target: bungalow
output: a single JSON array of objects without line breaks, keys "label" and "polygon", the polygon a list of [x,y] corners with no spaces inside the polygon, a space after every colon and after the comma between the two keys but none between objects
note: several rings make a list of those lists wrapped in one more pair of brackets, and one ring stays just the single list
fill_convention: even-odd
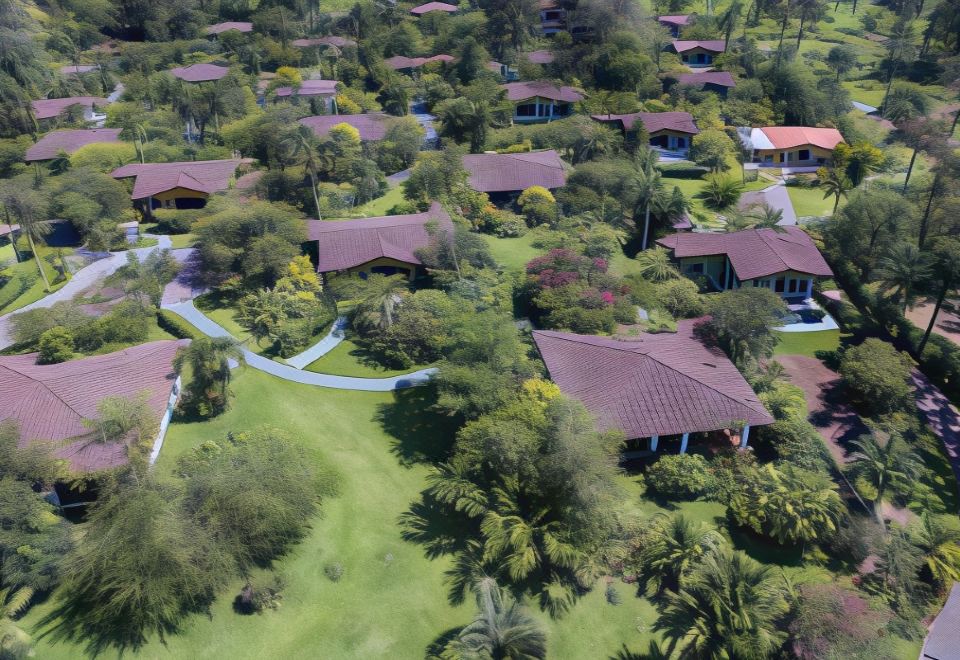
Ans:
[{"label": "bungalow", "polygon": [[566,166],[556,151],[552,150],[509,154],[486,153],[465,155],[462,160],[464,168],[468,173],[470,187],[479,192],[487,193],[495,200],[505,201],[532,186],[541,186],[550,190],[562,187],[566,182]]},{"label": "bungalow", "polygon": [[689,150],[692,138],[700,132],[691,114],[686,112],[638,112],[634,113],[617,115],[613,114],[591,115],[592,119],[599,122],[616,126],[626,135],[636,132],[636,124],[639,120],[649,136],[649,144],[655,148],[685,154]]},{"label": "bungalow", "polygon": [[780,232],[773,229],[751,229],[729,233],[677,233],[658,240],[658,244],[671,250],[683,274],[690,277],[704,277],[719,291],[750,286],[768,288],[783,297],[805,299],[812,296],[814,280],[819,277],[832,277],[833,273],[808,234],[797,226],[785,226]]},{"label": "bungalow", "polygon": [[302,81],[298,88],[287,86],[275,88],[275,101],[290,100],[296,103],[301,99],[318,102],[329,112],[334,110],[337,91],[338,80],[317,80],[310,79]]},{"label": "bungalow", "polygon": [[176,353],[189,340],[163,340],[136,346],[117,352],[50,365],[36,365],[37,354],[0,356],[0,421],[15,421],[20,433],[18,445],[24,447],[37,443],[49,446],[56,457],[68,461],[72,470],[77,473],[92,472],[122,466],[128,462],[128,440],[105,442],[93,437],[84,420],[97,418],[99,401],[111,396],[134,397],[146,392],[148,405],[161,429],[153,443],[152,461],[158,454],[169,419],[180,391],[180,380],[172,366]]},{"label": "bungalow", "polygon": [[353,127],[359,132],[361,141],[366,142],[373,142],[381,140],[385,137],[389,120],[392,116],[382,113],[366,113],[364,114],[338,115],[320,115],[307,117],[300,119],[299,123],[312,129],[318,137],[324,137],[328,135],[331,128],[339,124],[345,123]]},{"label": "bungalow", "polygon": [[415,16],[422,16],[431,12],[444,12],[450,14],[458,12],[459,8],[455,5],[442,2],[429,2],[413,8],[409,12]]},{"label": "bungalow", "polygon": [[673,84],[689,87],[695,87],[702,90],[716,93],[722,97],[726,97],[729,89],[735,87],[736,83],[731,73],[724,71],[711,71],[707,72],[699,72],[685,73],[665,76],[665,80],[669,88]]},{"label": "bungalow", "polygon": [[532,51],[523,55],[531,64],[544,65],[552,64],[555,60],[555,56],[553,52],[549,50],[535,50],[537,51]]},{"label": "bungalow", "polygon": [[203,208],[211,194],[228,189],[237,169],[242,165],[253,162],[248,159],[231,159],[227,160],[197,161],[162,163],[134,163],[121,166],[110,174],[117,179],[135,177],[131,198],[146,204],[148,210],[159,208],[172,209],[192,209]]},{"label": "bungalow", "polygon": [[706,67],[712,65],[715,57],[725,52],[725,44],[724,40],[710,40],[700,41],[674,40],[670,46],[680,57],[682,62],[691,67]]},{"label": "bungalow", "polygon": [[448,63],[454,61],[454,57],[450,55],[442,54],[429,57],[419,57],[411,58],[403,56],[394,56],[385,60],[385,64],[392,69],[410,74],[416,69],[418,69],[426,64],[437,62]]},{"label": "bungalow", "polygon": [[559,87],[548,81],[506,83],[500,87],[507,92],[506,98],[514,104],[513,121],[519,123],[528,123],[548,121],[568,116],[572,113],[572,104],[583,100],[584,96],[574,88],[565,86]]},{"label": "bungalow", "polygon": [[567,13],[557,0],[539,0],[540,31],[542,35],[546,36],[558,33],[564,31],[567,25]]},{"label": "bungalow", "polygon": [[25,162],[47,161],[55,158],[61,153],[71,154],[86,145],[96,143],[115,143],[120,142],[119,136],[122,129],[116,128],[100,128],[96,129],[61,130],[47,133],[26,151]]},{"label": "bungalow", "polygon": [[773,419],[739,371],[719,350],[708,348],[694,337],[694,320],[680,321],[677,333],[645,334],[625,339],[548,331],[533,331],[533,338],[551,378],[565,395],[581,401],[596,419],[599,430],[621,430],[633,446],[656,451],[661,443],[669,442],[682,453],[686,452],[690,434],[726,431],[739,436],[738,446],[747,447],[751,427],[773,423]]},{"label": "bungalow", "polygon": [[84,121],[94,123],[105,121],[106,115],[94,112],[96,107],[104,107],[109,104],[108,99],[89,96],[72,97],[49,99],[43,99],[31,101],[31,105],[34,116],[38,122],[48,122],[68,114],[71,107],[76,107],[81,109]]},{"label": "bungalow", "polygon": [[308,239],[317,245],[317,271],[322,274],[349,273],[365,279],[371,274],[395,275],[402,274],[412,280],[422,268],[422,262],[416,255],[416,250],[429,246],[432,239],[426,227],[432,222],[444,231],[453,232],[452,220],[439,203],[434,202],[428,211],[422,213],[340,221],[308,221]]},{"label": "bungalow", "polygon": [[833,149],[845,140],[838,130],[833,128],[791,127],[764,127],[760,128],[739,128],[738,133],[745,150],[752,154],[752,162],[765,166],[790,166],[797,167],[826,165],[831,161]]},{"label": "bungalow", "polygon": [[682,29],[692,23],[694,17],[691,15],[666,15],[657,17],[658,22],[664,27],[668,29],[674,38],[678,38]]},{"label": "bungalow", "polygon": [[519,79],[519,73],[516,67],[496,61],[492,60],[487,63],[486,68],[499,76],[508,82],[512,82]]},{"label": "bungalow", "polygon": [[194,83],[209,82],[219,80],[225,77],[229,72],[229,68],[227,67],[206,63],[200,63],[182,67],[175,67],[168,71],[175,77],[186,82]]},{"label": "bungalow", "polygon": [[216,36],[229,31],[235,31],[241,33],[249,33],[253,31],[253,24],[250,22],[241,22],[231,21],[229,22],[223,22],[208,26],[205,30],[206,34],[212,36]]},{"label": "bungalow", "polygon": [[88,73],[99,70],[98,65],[69,65],[65,66],[61,66],[57,71],[62,75],[76,75]]},{"label": "bungalow", "polygon": [[340,49],[357,45],[356,41],[347,38],[331,35],[315,38],[305,38],[293,40],[291,43],[294,47],[303,48],[307,48],[321,46],[329,46]]}]

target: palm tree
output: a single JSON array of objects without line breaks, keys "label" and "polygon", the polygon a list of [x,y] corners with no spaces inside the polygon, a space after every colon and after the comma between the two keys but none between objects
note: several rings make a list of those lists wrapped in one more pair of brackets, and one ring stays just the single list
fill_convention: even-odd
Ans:
[{"label": "palm tree", "polygon": [[546,657],[546,636],[540,624],[528,614],[524,608],[507,594],[503,593],[492,578],[487,577],[480,580],[475,587],[478,612],[474,619],[448,646],[444,655],[452,660],[472,658],[487,658],[501,660],[534,660]]},{"label": "palm tree", "polygon": [[881,282],[883,291],[892,291],[894,299],[901,302],[904,314],[915,301],[918,293],[923,285],[931,276],[931,258],[929,254],[921,251],[911,243],[900,243],[895,245],[879,260],[876,274]]},{"label": "palm tree", "polygon": [[851,466],[859,478],[869,484],[875,495],[873,499],[875,515],[879,523],[883,526],[882,502],[890,483],[908,481],[917,475],[922,465],[918,456],[897,436],[892,436],[887,442],[882,444],[872,435],[866,435],[851,443],[857,450],[851,456]]},{"label": "palm tree", "polygon": [[697,522],[680,513],[670,516],[661,513],[652,527],[649,539],[644,545],[640,555],[640,560],[647,575],[646,587],[648,591],[658,591],[665,587],[676,588],[682,587],[684,576],[707,555],[721,545],[723,541],[718,532],[701,522]]},{"label": "palm tree", "polygon": [[781,224],[783,217],[783,209],[775,208],[765,202],[755,206],[744,216],[752,221],[752,227],[759,229],[770,229],[781,234],[786,231]]},{"label": "palm tree", "polygon": [[0,657],[7,658],[22,658],[28,656],[31,637],[12,620],[27,608],[33,595],[33,588],[22,586],[18,588],[8,587],[0,590]]},{"label": "palm tree", "polygon": [[727,9],[719,19],[717,27],[724,31],[725,51],[729,49],[729,44],[732,34],[740,20],[744,9],[743,4],[740,0],[733,0]]},{"label": "palm tree", "polygon": [[635,221],[641,211],[644,216],[644,221],[641,245],[642,251],[647,248],[649,234],[651,210],[657,199],[663,195],[663,186],[660,172],[656,166],[658,155],[650,150],[646,150],[642,155],[638,155],[630,178],[627,184],[631,199],[633,199],[633,217]]},{"label": "palm tree", "polygon": [[192,379],[189,385],[191,397],[196,397],[210,407],[213,414],[217,414],[227,408],[229,403],[229,386],[231,379],[231,361],[243,362],[243,352],[236,340],[231,337],[202,337],[191,342],[189,346],[179,351],[174,364],[178,374],[186,363],[190,366]]},{"label": "palm tree", "polygon": [[723,547],[706,555],[698,566],[690,572],[679,592],[666,591],[667,603],[657,623],[657,628],[665,631],[666,637],[680,645],[676,657],[751,660],[771,657],[784,641],[785,634],[779,630],[779,619],[788,612],[789,606],[785,596],[785,586],[775,575],[771,567],[761,564],[744,553]]},{"label": "palm tree", "polygon": [[718,210],[726,209],[737,203],[743,191],[743,183],[727,175],[719,174],[711,174],[706,177],[706,184],[699,194],[711,208]]},{"label": "palm tree", "polygon": [[311,180],[311,191],[315,204],[315,208],[318,220],[322,220],[321,212],[317,190],[317,177],[321,164],[317,149],[317,140],[315,135],[309,127],[299,124],[296,129],[287,134],[281,143],[287,148],[292,159],[302,162]]},{"label": "palm tree", "polygon": [[925,347],[934,328],[940,311],[948,294],[955,289],[960,281],[960,240],[954,237],[942,237],[935,242],[933,253],[935,258],[933,289],[937,295],[932,315],[922,339],[917,348],[917,354],[922,355]]},{"label": "palm tree", "polygon": [[407,289],[408,281],[401,275],[387,276],[375,273],[368,276],[366,280],[355,278],[337,278],[331,286],[339,298],[356,302],[352,311],[352,324],[359,333],[366,333],[377,329],[384,330],[393,324],[395,308],[400,299],[400,294]]},{"label": "palm tree", "polygon": [[661,247],[657,247],[641,252],[636,255],[635,259],[639,265],[639,271],[646,279],[656,282],[661,282],[679,278],[680,274],[675,264],[672,263],[669,251]]},{"label": "palm tree", "polygon": [[846,197],[848,192],[853,186],[850,180],[843,171],[836,168],[820,168],[817,172],[819,183],[824,191],[823,199],[826,199],[832,195],[835,197],[835,203],[833,209],[833,214],[836,214],[841,198]]},{"label": "palm tree", "polygon": [[899,65],[913,61],[916,55],[915,41],[916,41],[915,27],[912,20],[908,22],[901,19],[895,24],[888,40],[884,43],[891,65],[885,93],[879,111],[880,116],[886,116],[889,96]]},{"label": "palm tree", "polygon": [[26,236],[32,253],[45,286],[46,291],[50,291],[50,284],[46,273],[43,268],[41,256],[38,252],[36,244],[44,241],[45,237],[53,231],[49,222],[42,219],[46,212],[47,205],[44,197],[37,191],[11,183],[0,190],[0,201],[3,205],[6,213],[14,217],[19,225],[21,234]]},{"label": "palm tree", "polygon": [[923,549],[927,566],[935,582],[942,588],[960,581],[960,528],[955,519],[943,516],[935,517],[928,512],[923,512],[918,526],[914,531],[914,543]]}]

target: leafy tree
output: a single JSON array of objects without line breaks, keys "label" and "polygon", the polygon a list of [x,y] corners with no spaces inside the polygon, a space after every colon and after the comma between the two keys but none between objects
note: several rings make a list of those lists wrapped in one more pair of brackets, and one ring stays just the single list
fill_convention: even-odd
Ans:
[{"label": "leafy tree", "polygon": [[859,489],[863,490],[864,486],[869,490],[867,497],[873,500],[875,516],[878,522],[883,526],[882,503],[889,489],[901,490],[917,476],[922,465],[918,457],[899,436],[894,435],[884,442],[873,435],[866,435],[851,443],[857,450],[852,454],[850,466],[857,478],[856,484]]},{"label": "leafy tree", "polygon": [[930,109],[931,101],[921,86],[914,83],[900,82],[892,86],[886,98],[884,113],[884,117],[897,124],[927,115]]},{"label": "leafy tree", "polygon": [[922,291],[923,286],[931,276],[931,257],[928,253],[922,252],[911,243],[898,243],[890,248],[888,252],[879,260],[876,275],[880,281],[884,292],[893,292],[893,297],[901,306],[904,313],[915,303],[917,295]]},{"label": "leafy tree", "polygon": [[674,498],[691,497],[697,497],[707,490],[710,483],[710,477],[705,459],[701,455],[687,454],[662,455],[657,461],[646,470],[644,478],[647,487],[665,496]]},{"label": "leafy tree", "polygon": [[6,182],[0,190],[0,204],[4,206],[4,211],[14,218],[19,226],[21,235],[26,235],[30,248],[45,286],[45,291],[50,291],[50,284],[46,273],[43,268],[42,259],[37,249],[37,243],[43,243],[45,238],[53,231],[46,217],[48,201],[40,192],[24,186],[24,182],[14,179]]},{"label": "leafy tree", "polygon": [[452,660],[472,658],[506,658],[530,660],[546,657],[546,636],[539,623],[528,614],[523,607],[500,589],[492,578],[484,578],[475,585],[478,612],[473,622],[464,628],[455,639],[447,645],[442,657]]},{"label": "leafy tree", "polygon": [[368,333],[376,329],[385,330],[393,324],[396,306],[400,301],[400,294],[408,288],[408,280],[401,275],[386,276],[378,273],[372,273],[365,280],[348,276],[334,279],[330,287],[339,298],[355,301],[351,316],[353,326],[359,333]]},{"label": "leafy tree", "polygon": [[858,54],[855,48],[849,44],[840,44],[831,48],[827,55],[826,61],[829,67],[836,72],[836,80],[840,81],[841,77],[850,71],[856,66]]},{"label": "leafy tree", "polygon": [[876,338],[868,338],[862,344],[845,350],[839,369],[840,373],[856,400],[869,409],[881,412],[909,409],[912,399],[912,391],[909,384],[912,367],[911,361],[907,355],[896,350],[893,345]]},{"label": "leafy tree", "polygon": [[771,356],[777,341],[772,329],[780,324],[787,311],[785,303],[776,293],[764,288],[742,288],[725,291],[714,297],[710,305],[711,319],[698,326],[697,331],[707,341],[721,347],[740,368],[760,359]]},{"label": "leafy tree", "polygon": [[646,586],[647,592],[658,592],[663,589],[679,589],[683,587],[685,577],[703,561],[705,557],[724,545],[723,538],[716,530],[701,522],[696,522],[679,513],[671,515],[659,514],[655,519],[648,534],[645,538],[638,558],[647,579]]},{"label": "leafy tree", "polygon": [[956,582],[960,581],[960,526],[954,518],[949,516],[936,516],[925,510],[921,515],[920,521],[911,530],[915,544],[923,550],[927,569],[934,581],[941,589],[945,589]]},{"label": "leafy tree", "polygon": [[44,332],[40,337],[38,344],[38,364],[54,364],[67,361],[73,357],[74,345],[74,339],[69,330],[58,325]]},{"label": "leafy tree", "polygon": [[30,635],[16,623],[15,618],[27,609],[35,591],[29,587],[22,587],[16,588],[8,587],[0,589],[0,653],[2,657],[17,660],[30,656]]},{"label": "leafy tree", "polygon": [[841,198],[846,197],[848,192],[854,187],[851,181],[843,171],[836,168],[828,168],[822,167],[817,170],[817,175],[819,184],[823,190],[825,199],[831,196],[835,196],[835,201],[833,213],[836,214]]},{"label": "leafy tree", "polygon": [[859,186],[869,174],[877,171],[886,162],[882,151],[875,146],[866,142],[859,142],[852,145],[841,143],[835,148],[832,156],[834,167],[843,169],[853,186]]},{"label": "leafy tree", "polygon": [[181,406],[202,416],[215,416],[226,410],[229,406],[231,371],[230,360],[241,362],[244,354],[234,339],[226,337],[210,338],[203,337],[192,341],[188,347],[179,351],[174,366],[179,373],[185,365],[189,365],[191,378],[181,400]]},{"label": "leafy tree", "polygon": [[444,101],[436,106],[435,111],[441,123],[440,134],[444,137],[449,137],[458,143],[469,142],[471,153],[477,153],[481,151],[486,141],[487,130],[491,117],[489,106],[481,101],[473,101],[464,96]]},{"label": "leafy tree", "polygon": [[709,168],[711,172],[722,172],[730,169],[729,161],[736,151],[733,141],[724,131],[713,129],[707,129],[694,136],[691,143],[690,156],[696,164]]},{"label": "leafy tree", "polygon": [[284,142],[291,154],[292,158],[302,163],[310,178],[312,195],[318,220],[322,219],[320,204],[317,194],[317,178],[320,167],[320,159],[317,149],[317,140],[315,135],[309,127],[303,125],[299,126],[285,137]]},{"label": "leafy tree", "polygon": [[828,224],[827,233],[830,239],[828,244],[836,246],[845,259],[857,267],[863,280],[870,280],[879,255],[887,250],[899,240],[907,225],[916,215],[916,210],[910,202],[895,191],[883,188],[870,188],[854,191],[850,196],[848,202]]}]

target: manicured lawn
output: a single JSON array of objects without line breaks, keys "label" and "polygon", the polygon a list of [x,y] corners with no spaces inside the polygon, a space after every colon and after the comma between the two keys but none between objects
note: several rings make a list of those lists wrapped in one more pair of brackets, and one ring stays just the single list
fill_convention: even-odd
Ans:
[{"label": "manicured lawn", "polygon": [[382,367],[371,360],[364,349],[349,339],[345,339],[331,351],[306,367],[307,371],[334,375],[349,376],[364,378],[382,378],[405,374],[423,368],[429,365],[415,366],[408,369],[393,370]]},{"label": "manicured lawn", "polygon": [[178,234],[170,236],[173,249],[178,249],[192,247],[196,239],[196,235],[188,233],[189,234]]},{"label": "manicured lawn", "polygon": [[[50,290],[46,292],[34,259],[30,258],[20,263],[11,263],[6,271],[15,274],[22,274],[31,278],[35,277],[36,281],[28,288],[22,291],[20,286],[21,278],[14,276],[0,290],[0,314],[6,314],[17,310],[40,299],[64,286],[68,280],[64,280],[55,284],[53,283],[59,274],[46,260],[42,261],[43,268],[51,284]],[[38,252],[44,256],[54,253],[53,249],[38,245]],[[72,249],[63,249],[63,256],[71,254]],[[10,256],[13,257],[12,247],[8,245],[4,247],[10,250]],[[7,261],[5,255],[0,262]]]},{"label": "manicured lawn", "polygon": [[529,234],[515,238],[501,238],[487,234],[480,234],[487,243],[496,262],[505,269],[511,271],[522,270],[531,259],[543,253],[543,250],[534,247],[530,244],[531,238]]},{"label": "manicured lawn", "polygon": [[825,330],[812,332],[777,332],[776,335],[780,340],[774,351],[774,355],[801,355],[815,358],[816,351],[833,351],[840,347],[840,330]]},{"label": "manicured lawn", "polygon": [[403,190],[402,186],[396,186],[388,190],[386,194],[365,204],[352,209],[349,215],[355,217],[369,217],[382,216],[386,215],[390,208],[404,201]]},{"label": "manicured lawn", "polygon": [[[816,187],[810,188],[795,186],[786,186],[797,217],[815,216],[819,217],[832,215],[835,199],[831,196],[824,200],[822,190]],[[841,207],[845,200],[841,199]]]}]

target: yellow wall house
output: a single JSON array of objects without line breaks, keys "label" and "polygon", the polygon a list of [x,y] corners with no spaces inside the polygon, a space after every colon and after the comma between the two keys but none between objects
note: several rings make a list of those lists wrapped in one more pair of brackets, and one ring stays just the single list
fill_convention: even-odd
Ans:
[{"label": "yellow wall house", "polygon": [[830,164],[834,147],[845,141],[839,131],[833,128],[795,127],[764,127],[740,129],[739,133],[745,148],[752,153],[752,162],[768,167],[812,167]]},{"label": "yellow wall house", "polygon": [[113,177],[119,179],[134,178],[131,199],[143,203],[148,213],[151,209],[194,209],[204,207],[209,196],[216,192],[228,189],[235,183],[234,174],[239,167],[252,163],[252,159],[228,159],[230,160],[197,161],[166,163],[134,163],[122,166],[111,173]]}]

